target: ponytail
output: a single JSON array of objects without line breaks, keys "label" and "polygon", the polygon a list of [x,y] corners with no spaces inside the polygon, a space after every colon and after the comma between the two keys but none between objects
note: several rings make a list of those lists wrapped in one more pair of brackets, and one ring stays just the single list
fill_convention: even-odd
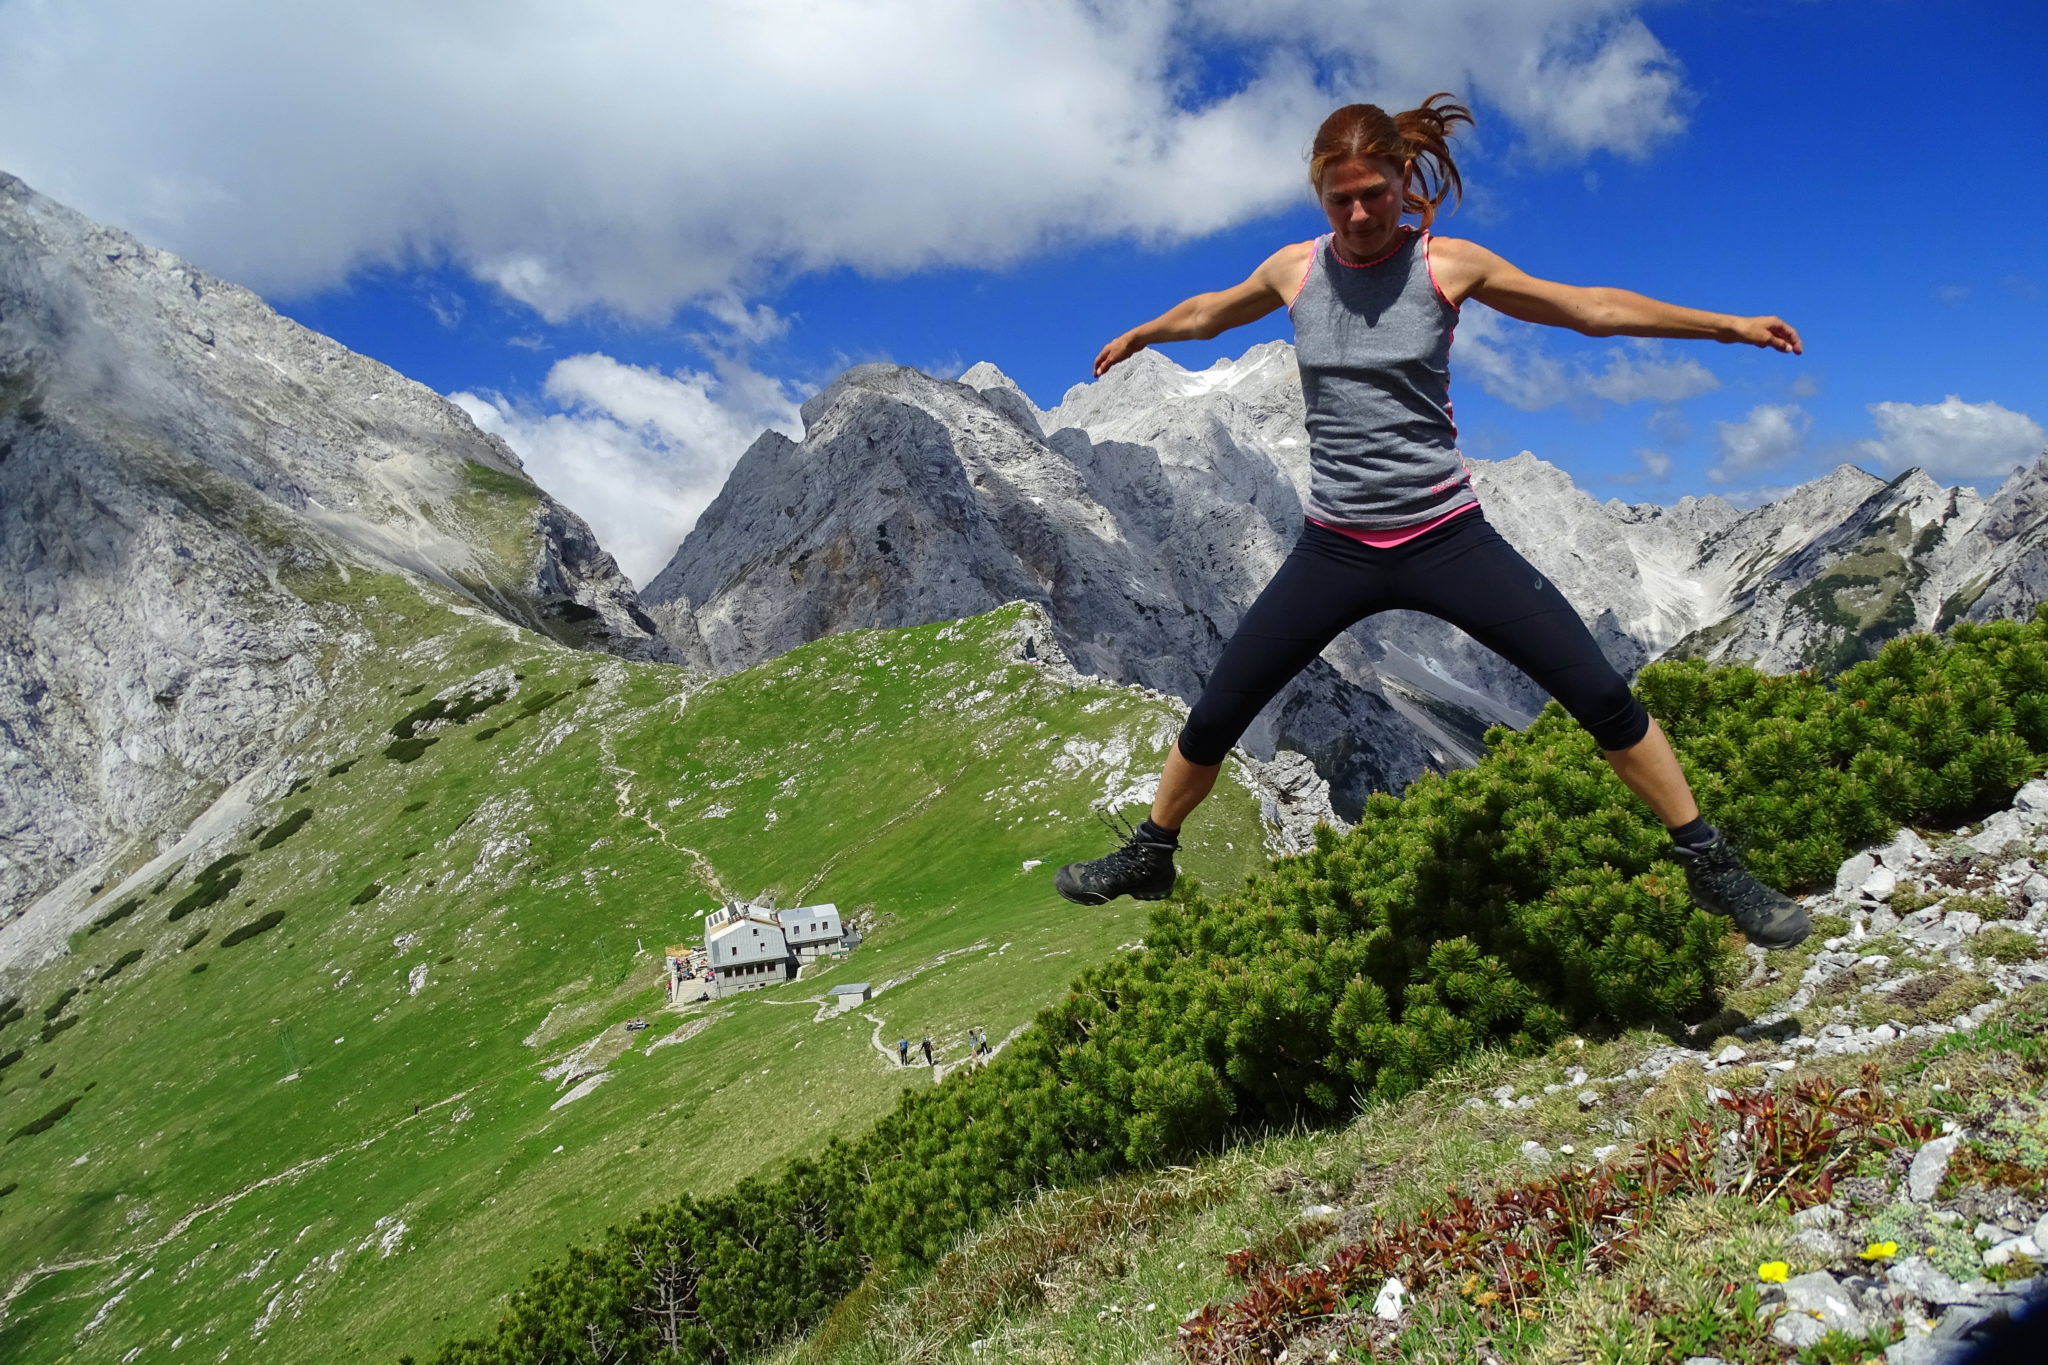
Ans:
[{"label": "ponytail", "polygon": [[1391,116],[1374,104],[1347,105],[1331,114],[1318,130],[1310,154],[1310,181],[1319,194],[1323,175],[1333,162],[1361,158],[1385,158],[1404,164],[1413,163],[1415,173],[1404,197],[1403,212],[1419,214],[1424,228],[1430,225],[1445,198],[1462,201],[1462,182],[1447,142],[1458,124],[1473,125],[1472,112],[1446,92],[1437,92],[1416,108]]}]

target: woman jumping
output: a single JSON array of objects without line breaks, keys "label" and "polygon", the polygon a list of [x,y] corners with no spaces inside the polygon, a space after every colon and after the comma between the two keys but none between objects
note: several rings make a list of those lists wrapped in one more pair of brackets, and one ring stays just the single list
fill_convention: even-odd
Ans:
[{"label": "woman jumping", "polygon": [[1108,343],[1095,360],[1096,377],[1152,343],[1210,338],[1287,306],[1293,322],[1312,453],[1306,526],[1291,553],[1239,624],[1168,756],[1150,813],[1125,845],[1102,858],[1060,868],[1054,885],[1070,901],[1096,905],[1120,895],[1159,900],[1171,892],[1180,825],[1212,789],[1224,758],[1263,707],[1347,627],[1389,608],[1422,611],[1458,627],[1526,673],[1590,732],[1617,775],[1668,827],[1697,905],[1733,919],[1753,944],[1787,948],[1806,938],[1810,921],[1799,905],[1759,882],[1702,816],[1666,737],[1603,654],[1575,610],[1484,518],[1457,443],[1448,389],[1451,336],[1462,302],[1472,298],[1514,318],[1594,335],[1720,340],[1800,354],[1799,335],[1778,317],[1740,317],[1677,306],[1619,289],[1575,287],[1532,278],[1479,244],[1430,235],[1438,205],[1463,191],[1447,138],[1471,113],[1442,93],[1395,117],[1372,105],[1348,105],[1325,120],[1311,148],[1310,179],[1332,229],[1326,237],[1281,248],[1236,288],[1198,295]]}]

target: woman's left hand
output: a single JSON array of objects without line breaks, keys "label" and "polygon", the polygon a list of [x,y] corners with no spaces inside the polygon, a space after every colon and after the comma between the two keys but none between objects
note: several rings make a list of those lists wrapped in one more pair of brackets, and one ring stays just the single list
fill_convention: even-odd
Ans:
[{"label": "woman's left hand", "polygon": [[1724,341],[1745,343],[1786,353],[1803,354],[1803,345],[1797,331],[1777,316],[1733,318],[1732,335],[1723,338]]}]

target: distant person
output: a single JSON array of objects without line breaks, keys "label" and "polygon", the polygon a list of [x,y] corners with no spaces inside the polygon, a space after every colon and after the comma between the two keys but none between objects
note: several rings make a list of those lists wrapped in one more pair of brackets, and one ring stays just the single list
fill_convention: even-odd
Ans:
[{"label": "distant person", "polygon": [[926,1036],[922,1041],[921,1045],[924,1056],[928,1066],[935,1065],[932,1041]]},{"label": "distant person", "polygon": [[907,1038],[899,1039],[898,1051],[899,1049],[899,1064],[905,1066],[908,1064],[907,1057],[908,1059],[909,1044]]},{"label": "distant person", "polygon": [[1104,345],[1093,364],[1098,377],[1150,344],[1211,337],[1288,307],[1306,407],[1311,473],[1305,525],[1289,556],[1238,624],[1168,755],[1149,814],[1124,845],[1105,857],[1060,868],[1054,886],[1067,899],[1092,906],[1122,895],[1156,901],[1172,891],[1180,827],[1214,786],[1222,761],[1266,704],[1349,626],[1386,609],[1422,610],[1459,628],[1525,672],[1590,732],[1617,775],[1667,825],[1696,905],[1733,919],[1753,944],[1785,949],[1807,937],[1809,918],[1797,904],[1756,880],[1717,831],[1705,823],[1667,739],[1556,588],[1498,535],[1479,507],[1457,439],[1449,392],[1451,337],[1462,303],[1472,298],[1516,319],[1597,335],[1712,340],[1801,354],[1799,334],[1780,318],[1704,312],[1618,289],[1577,287],[1533,278],[1473,241],[1434,238],[1429,229],[1440,203],[1463,188],[1446,140],[1471,112],[1442,93],[1397,116],[1363,103],[1336,110],[1319,129],[1310,152],[1309,177],[1332,231],[1278,250],[1238,286],[1196,296]]}]

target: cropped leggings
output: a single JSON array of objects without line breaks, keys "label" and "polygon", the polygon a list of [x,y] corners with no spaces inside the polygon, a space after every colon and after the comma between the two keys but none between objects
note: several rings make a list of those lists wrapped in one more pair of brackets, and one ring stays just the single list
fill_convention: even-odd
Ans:
[{"label": "cropped leggings", "polygon": [[1558,591],[1475,510],[1394,548],[1374,549],[1311,522],[1231,637],[1179,737],[1180,753],[1195,764],[1218,764],[1270,700],[1349,626],[1381,611],[1406,608],[1435,616],[1462,630],[1527,674],[1590,732],[1602,750],[1629,749],[1647,734],[1650,716],[1600,650],[1583,621]]}]

